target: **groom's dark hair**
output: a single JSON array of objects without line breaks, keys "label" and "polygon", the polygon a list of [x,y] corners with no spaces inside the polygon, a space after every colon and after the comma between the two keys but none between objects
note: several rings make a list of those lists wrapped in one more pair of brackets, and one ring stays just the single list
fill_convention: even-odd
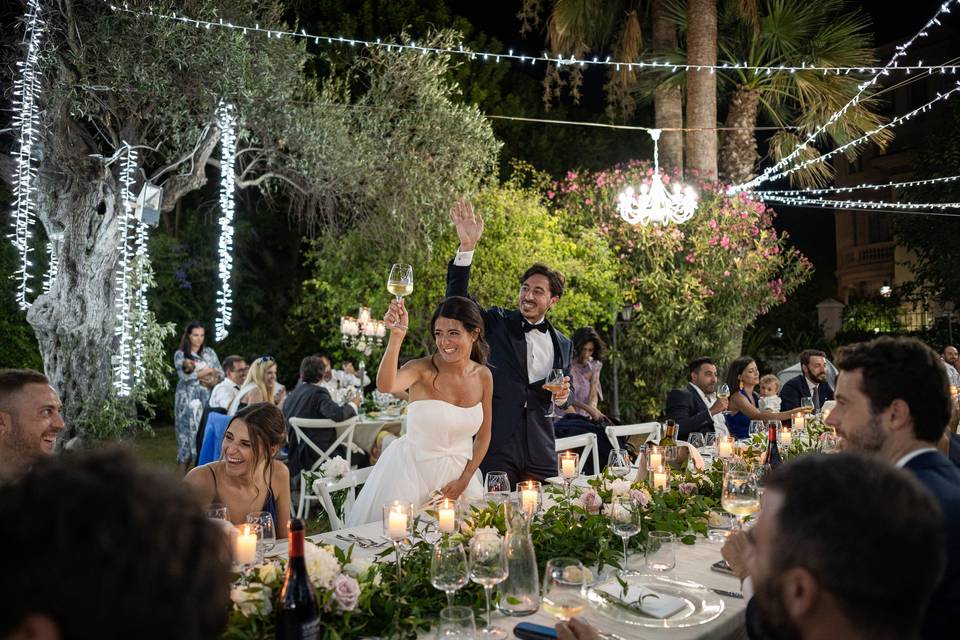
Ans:
[{"label": "groom's dark hair", "polygon": [[562,273],[547,266],[541,263],[535,263],[523,273],[519,280],[521,285],[533,275],[543,275],[548,279],[552,296],[559,298],[562,297],[565,286],[565,279]]}]

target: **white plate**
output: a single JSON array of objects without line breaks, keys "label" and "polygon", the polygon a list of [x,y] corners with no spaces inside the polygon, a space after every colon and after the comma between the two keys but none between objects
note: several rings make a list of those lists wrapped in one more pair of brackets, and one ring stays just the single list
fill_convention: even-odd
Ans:
[{"label": "white plate", "polygon": [[[684,609],[669,617],[664,619],[650,617],[631,607],[613,602],[606,594],[602,594],[595,588],[588,589],[588,599],[598,614],[611,620],[649,628],[679,628],[697,626],[711,621],[720,616],[725,607],[723,600],[703,585],[695,582],[676,579],[665,575],[643,575],[628,576],[625,580],[628,584],[642,586],[655,592],[660,592],[683,600],[686,604]],[[612,577],[602,584],[618,583],[616,577]]]}]

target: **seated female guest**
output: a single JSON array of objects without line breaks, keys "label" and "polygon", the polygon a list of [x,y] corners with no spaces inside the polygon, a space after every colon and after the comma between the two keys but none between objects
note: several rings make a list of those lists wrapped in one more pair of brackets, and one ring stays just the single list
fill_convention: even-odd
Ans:
[{"label": "seated female guest", "polygon": [[593,420],[603,419],[604,415],[599,411],[598,404],[603,397],[600,382],[601,360],[607,348],[593,327],[582,327],[574,332],[572,336],[574,358],[571,364],[571,378],[573,390],[570,403],[567,413],[575,413]]},{"label": "seated female guest", "polygon": [[235,396],[228,410],[228,415],[235,415],[241,406],[264,402],[269,402],[281,408],[286,397],[286,391],[283,385],[277,382],[277,365],[275,359],[271,356],[263,356],[256,359],[250,366],[244,383]]},{"label": "seated female guest", "polygon": [[258,403],[247,406],[235,415],[226,430],[221,449],[221,459],[195,468],[188,473],[185,480],[205,504],[219,503],[227,507],[228,519],[235,524],[244,524],[247,514],[264,511],[272,513],[277,537],[286,536],[290,510],[290,493],[289,472],[286,466],[273,458],[285,441],[286,425],[282,412],[271,403]]},{"label": "seated female guest", "polygon": [[801,410],[773,412],[760,409],[760,398],[755,389],[758,385],[760,380],[759,369],[754,360],[748,356],[741,356],[732,362],[727,370],[726,382],[731,390],[729,401],[729,413],[726,417],[726,421],[730,434],[737,439],[747,438],[749,434],[749,423],[753,420],[785,420],[790,419]]}]

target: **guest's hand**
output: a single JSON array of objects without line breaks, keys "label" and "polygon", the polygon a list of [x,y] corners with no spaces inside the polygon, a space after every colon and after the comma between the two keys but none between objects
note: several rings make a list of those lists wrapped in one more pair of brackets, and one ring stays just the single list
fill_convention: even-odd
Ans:
[{"label": "guest's hand", "polygon": [[718,398],[709,409],[710,415],[715,415],[728,409],[728,398]]},{"label": "guest's hand", "polygon": [[453,500],[457,499],[466,489],[469,482],[469,478],[465,479],[462,477],[450,482],[443,486],[440,491],[444,497]]},{"label": "guest's hand", "polygon": [[472,203],[467,200],[461,200],[451,209],[450,216],[457,231],[460,242],[460,251],[473,251],[482,234],[484,227],[484,222],[482,217],[479,213],[475,213]]},{"label": "guest's hand", "polygon": [[573,618],[568,621],[559,623],[555,626],[558,636],[558,640],[599,640],[600,636],[596,629],[584,622],[576,618]]},{"label": "guest's hand", "polygon": [[563,405],[567,402],[570,391],[570,377],[565,375],[562,379],[562,389],[553,393],[553,402],[558,405]]},{"label": "guest's hand", "polygon": [[750,547],[746,533],[741,531],[731,533],[721,549],[721,555],[726,560],[734,574],[741,580],[745,579],[749,575],[748,562],[748,556],[750,552]]},{"label": "guest's hand", "polygon": [[395,335],[402,338],[407,331],[409,321],[408,316],[402,297],[398,303],[396,300],[391,301],[390,305],[384,317],[384,323],[391,329],[391,335]]}]

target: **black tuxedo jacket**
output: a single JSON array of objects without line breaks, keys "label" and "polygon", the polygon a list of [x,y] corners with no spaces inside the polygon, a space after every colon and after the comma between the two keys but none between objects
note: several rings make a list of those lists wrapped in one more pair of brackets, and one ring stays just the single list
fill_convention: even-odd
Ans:
[{"label": "black tuxedo jacket", "polygon": [[956,613],[960,611],[960,470],[939,452],[932,451],[921,454],[909,461],[904,468],[913,473],[918,480],[931,491],[941,506],[945,523],[947,565],[943,580],[934,593],[929,604],[922,631],[922,638],[927,639],[957,637]]},{"label": "black tuxedo jacket", "polygon": [[[493,307],[483,311],[486,340],[490,347],[489,366],[493,376],[492,414],[490,452],[501,452],[522,425],[526,424],[526,437],[531,462],[539,466],[556,466],[554,427],[545,415],[550,410],[551,394],[542,388],[543,380],[528,382],[526,342],[522,327],[522,317],[519,311]],[[554,347],[554,368],[562,369],[569,375],[573,343],[550,324],[549,331]],[[448,266],[446,295],[468,297],[470,267],[457,266],[451,261]]]},{"label": "black tuxedo jacket", "polygon": [[[289,418],[326,419],[341,422],[354,416],[355,412],[351,404],[338,405],[332,398],[327,389],[318,385],[300,381],[289,394],[284,402],[283,412],[287,423],[288,447],[288,465],[292,481],[299,476],[300,470],[307,469],[317,460],[317,455],[306,446],[300,443],[289,424]],[[318,446],[325,450],[333,443],[337,436],[333,429],[316,429],[306,432],[309,438]]]},{"label": "black tuxedo jacket", "polygon": [[689,434],[695,432],[713,432],[714,424],[708,408],[691,383],[685,389],[673,389],[668,394],[666,402],[666,416],[676,421],[678,428],[678,439],[686,440]]},{"label": "black tuxedo jacket", "polygon": [[[801,399],[811,397],[810,389],[803,374],[800,374],[785,383],[779,394],[781,399],[781,411],[787,411],[798,408],[801,403]],[[821,408],[824,402],[834,399],[834,390],[827,381],[819,384],[817,388]]]}]

